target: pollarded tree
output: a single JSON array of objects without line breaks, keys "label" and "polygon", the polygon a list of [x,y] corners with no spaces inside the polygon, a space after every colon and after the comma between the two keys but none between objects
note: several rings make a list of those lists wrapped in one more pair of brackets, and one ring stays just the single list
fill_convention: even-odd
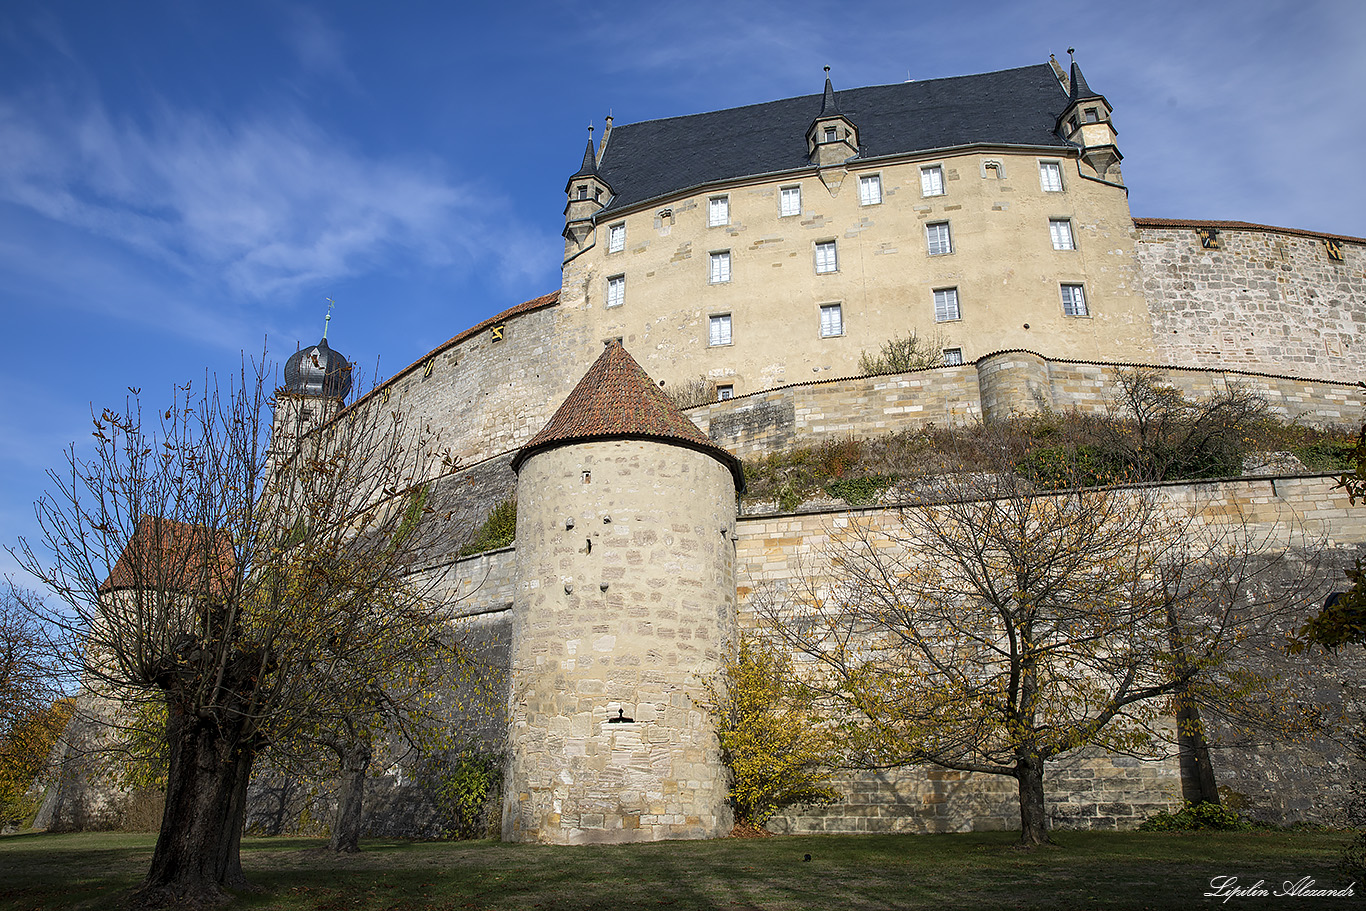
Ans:
[{"label": "pollarded tree", "polygon": [[1090,747],[1130,754],[1151,754],[1164,746],[1159,714],[1170,696],[1217,690],[1224,701],[1251,695],[1270,681],[1237,665],[1241,649],[1300,605],[1287,593],[1263,599],[1258,579],[1276,566],[1246,525],[1201,526],[1145,488],[1093,489],[1040,493],[1010,468],[1012,458],[996,472],[948,472],[918,484],[917,503],[884,520],[853,518],[831,547],[829,570],[807,579],[796,595],[760,597],[758,611],[796,648],[815,660],[807,681],[821,690],[845,722],[855,763],[876,768],[927,762],[962,771],[1008,776],[1017,781],[1023,845],[1047,842],[1044,779],[1046,763],[1077,748]]},{"label": "pollarded tree", "polygon": [[148,903],[210,900],[243,880],[238,852],[248,783],[257,755],[311,719],[338,694],[337,682],[363,680],[379,686],[410,669],[415,650],[446,632],[446,618],[437,604],[441,575],[427,569],[426,556],[447,530],[431,512],[412,522],[408,494],[447,467],[428,429],[410,427],[378,403],[343,410],[295,447],[293,439],[270,446],[271,398],[263,370],[244,368],[226,389],[178,387],[172,406],[146,422],[135,397],[122,411],[106,410],[94,420],[95,453],[87,459],[70,450],[66,468],[50,474],[53,487],[36,505],[43,538],[36,548],[22,540],[15,556],[62,601],[61,623],[89,690],[116,700],[157,700],[165,704],[169,753],[165,814],[142,896]]}]

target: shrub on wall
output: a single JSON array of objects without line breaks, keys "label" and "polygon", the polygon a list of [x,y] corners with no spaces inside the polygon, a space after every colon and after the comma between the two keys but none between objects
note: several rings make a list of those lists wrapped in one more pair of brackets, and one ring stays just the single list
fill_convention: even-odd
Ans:
[{"label": "shrub on wall", "polygon": [[507,546],[513,543],[515,537],[516,517],[516,499],[512,498],[504,501],[495,507],[468,543],[461,548],[460,555],[466,556]]},{"label": "shrub on wall", "polygon": [[882,375],[940,366],[944,365],[943,350],[946,341],[943,336],[937,333],[926,338],[919,337],[913,329],[907,337],[896,336],[886,341],[875,355],[865,351],[861,353],[859,368],[863,375]]}]

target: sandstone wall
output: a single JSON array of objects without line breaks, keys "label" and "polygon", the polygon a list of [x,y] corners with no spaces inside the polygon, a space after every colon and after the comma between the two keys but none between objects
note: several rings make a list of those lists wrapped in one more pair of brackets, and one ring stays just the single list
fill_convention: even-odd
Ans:
[{"label": "sandstone wall", "polygon": [[[1288,548],[1301,556],[1276,563],[1257,584],[1289,590],[1306,583],[1315,587],[1314,603],[1322,603],[1322,594],[1346,586],[1341,570],[1356,554],[1366,554],[1366,505],[1353,506],[1329,477],[1247,479],[1215,483],[1166,485],[1155,490],[1175,506],[1197,512],[1200,523],[1247,530],[1270,554]],[[794,809],[771,824],[781,831],[899,831],[932,832],[1018,827],[1018,807],[1013,780],[953,773],[928,767],[844,776],[839,785],[849,799],[837,804]],[[1338,822],[1345,783],[1362,770],[1341,741],[1319,736],[1291,743],[1222,726],[1210,715],[1212,728],[1231,742],[1215,752],[1216,775],[1230,800],[1252,815],[1279,822]],[[1175,758],[1142,762],[1127,757],[1081,753],[1051,765],[1047,809],[1055,825],[1124,829],[1181,800],[1180,771]],[[780,596],[806,577],[821,574],[833,538],[855,520],[896,529],[895,508],[741,518],[738,523],[737,576],[740,627],[756,627],[755,598]],[[1281,692],[1305,705],[1328,705],[1327,717],[1343,712],[1349,721],[1366,706],[1357,658],[1314,654],[1311,668],[1278,652],[1281,630],[1270,635],[1264,655],[1249,657],[1284,673]],[[1331,565],[1317,564],[1324,551]]]},{"label": "sandstone wall", "polygon": [[1366,413],[1366,386],[1353,382],[1334,382],[1211,369],[1113,364],[1051,359],[1030,351],[1006,351],[984,357],[974,364],[934,368],[884,376],[843,378],[793,385],[688,409],[686,414],[718,444],[743,459],[845,437],[871,437],[889,432],[920,429],[928,425],[957,425],[1048,408],[1103,413],[1114,403],[1119,375],[1137,369],[1152,370],[1162,383],[1173,386],[1190,397],[1207,397],[1235,386],[1264,396],[1275,415],[1312,424],[1359,426]]},{"label": "sandstone wall", "polygon": [[[1233,223],[1181,223],[1155,219],[1136,219],[1138,234],[1136,252],[1151,316],[1156,353],[1160,361],[1195,366],[1217,366],[1355,382],[1366,376],[1366,245],[1359,240],[1330,238],[1342,252],[1343,262],[1331,261],[1323,237],[1302,232]],[[1196,228],[1217,226],[1219,249],[1204,249]]]},{"label": "sandstone wall", "polygon": [[716,674],[735,637],[734,529],[735,487],[729,469],[709,454],[653,441],[622,440],[567,445],[533,454],[519,468],[517,535],[518,586],[514,597],[508,739],[509,755],[503,831],[505,840],[582,843],[709,837],[727,834],[731,824],[726,776],[711,720],[692,701],[700,682]]}]

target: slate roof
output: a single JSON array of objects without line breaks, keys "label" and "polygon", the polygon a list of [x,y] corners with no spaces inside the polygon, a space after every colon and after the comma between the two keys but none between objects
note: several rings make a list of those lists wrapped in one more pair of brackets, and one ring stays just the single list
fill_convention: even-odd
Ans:
[{"label": "slate roof", "polygon": [[530,456],[541,450],[590,440],[643,439],[665,441],[711,455],[730,469],[738,487],[743,487],[743,475],[738,459],[714,444],[674,403],[618,342],[611,342],[588,370],[547,424],[512,460],[514,472]]},{"label": "slate roof", "polygon": [[[1048,63],[983,74],[843,90],[837,93],[838,110],[859,129],[860,160],[978,144],[1073,148],[1055,133],[1057,119],[1068,103],[1068,95]],[[617,193],[603,212],[611,212],[701,185],[750,176],[811,169],[805,142],[806,129],[821,112],[825,94],[815,94],[714,112],[614,126],[597,171]]]}]

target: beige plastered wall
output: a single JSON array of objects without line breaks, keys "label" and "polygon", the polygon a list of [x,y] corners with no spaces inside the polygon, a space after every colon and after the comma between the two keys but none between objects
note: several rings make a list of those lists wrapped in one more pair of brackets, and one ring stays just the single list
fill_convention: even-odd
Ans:
[{"label": "beige plastered wall", "polygon": [[[702,376],[733,387],[737,395],[791,383],[857,373],[860,355],[897,335],[941,336],[944,346],[961,348],[966,361],[1003,348],[1028,348],[1055,356],[1103,360],[1138,360],[1152,351],[1150,323],[1137,272],[1134,229],[1124,189],[1080,177],[1076,160],[1045,153],[994,150],[866,164],[720,186],[600,218],[595,235],[564,267],[560,318],[582,324],[593,344],[618,336],[651,376],[672,385]],[[933,291],[956,287],[962,319],[936,323]],[[1064,316],[1061,284],[1084,285],[1090,317]],[[927,224],[948,222],[954,252],[929,255]],[[820,305],[841,304],[844,334],[821,338]],[[837,244],[838,272],[816,274],[815,245],[832,239]],[[1053,250],[1049,220],[1070,219],[1076,250]],[[1064,190],[1045,193],[1040,184],[1039,161],[1060,163]],[[709,346],[709,318],[731,315],[732,344]],[[945,194],[922,196],[921,168],[937,165],[943,169]],[[723,283],[710,283],[710,253],[730,251],[731,279]],[[708,199],[728,196],[730,221],[723,227],[708,227]],[[880,176],[882,203],[860,204],[860,177]],[[802,214],[780,216],[781,189],[800,186]],[[625,277],[624,304],[606,308],[607,281],[618,274]],[[624,250],[608,253],[608,230],[615,224],[625,224]]]}]

